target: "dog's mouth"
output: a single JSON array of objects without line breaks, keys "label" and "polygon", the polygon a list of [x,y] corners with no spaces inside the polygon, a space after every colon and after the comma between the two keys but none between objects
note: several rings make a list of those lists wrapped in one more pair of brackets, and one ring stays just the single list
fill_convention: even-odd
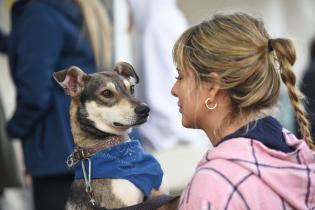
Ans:
[{"label": "dog's mouth", "polygon": [[113,125],[117,127],[123,127],[127,125],[120,124],[122,123],[114,122]]},{"label": "dog's mouth", "polygon": [[147,121],[147,116],[146,118],[142,118],[138,119],[135,123],[131,124],[124,124],[116,122],[113,123],[113,126],[121,128],[128,128],[143,124],[144,123]]}]

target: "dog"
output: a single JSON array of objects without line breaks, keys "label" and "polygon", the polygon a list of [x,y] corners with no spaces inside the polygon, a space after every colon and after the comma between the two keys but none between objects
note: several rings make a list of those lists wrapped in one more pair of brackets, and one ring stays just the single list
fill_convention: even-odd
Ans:
[{"label": "dog", "polygon": [[66,206],[66,210],[88,210],[98,207],[110,209],[135,205],[143,202],[147,198],[164,194],[168,194],[168,190],[163,180],[163,173],[158,162],[150,155],[144,152],[138,141],[128,139],[128,133],[131,128],[145,123],[149,115],[149,107],[134,97],[134,87],[139,82],[139,78],[131,64],[125,62],[121,62],[116,64],[113,70],[89,74],[84,73],[81,69],[75,66],[54,73],[53,77],[57,82],[71,98],[70,113],[71,130],[74,140],[75,148],[68,158],[67,163],[69,167],[75,167],[75,179],[72,184]]}]

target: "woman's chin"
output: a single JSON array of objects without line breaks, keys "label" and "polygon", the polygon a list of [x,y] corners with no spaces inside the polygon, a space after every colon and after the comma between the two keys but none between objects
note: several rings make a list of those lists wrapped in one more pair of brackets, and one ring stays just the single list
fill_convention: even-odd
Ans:
[{"label": "woman's chin", "polygon": [[193,128],[190,122],[186,121],[183,117],[182,120],[182,126],[186,128]]}]

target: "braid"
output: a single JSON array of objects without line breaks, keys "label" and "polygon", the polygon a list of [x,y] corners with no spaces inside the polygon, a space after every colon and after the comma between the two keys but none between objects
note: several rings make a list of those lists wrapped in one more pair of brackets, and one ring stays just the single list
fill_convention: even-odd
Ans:
[{"label": "braid", "polygon": [[315,151],[315,146],[314,146],[310,132],[310,124],[306,116],[306,113],[302,102],[304,98],[303,94],[296,88],[296,77],[293,71],[292,65],[293,66],[296,58],[295,53],[292,41],[288,39],[272,39],[271,42],[272,48],[275,50],[278,61],[280,65],[281,73],[281,77],[288,90],[289,97],[292,105],[294,109],[298,125],[303,137],[307,144],[311,149]]}]

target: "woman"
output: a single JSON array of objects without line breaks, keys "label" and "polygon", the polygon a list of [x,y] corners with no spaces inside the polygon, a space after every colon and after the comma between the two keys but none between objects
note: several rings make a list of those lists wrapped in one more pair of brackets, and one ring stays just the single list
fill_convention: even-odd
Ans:
[{"label": "woman", "polygon": [[[295,62],[295,50],[292,42],[288,39],[271,39],[265,29],[263,22],[243,13],[236,13],[228,15],[215,15],[212,19],[201,23],[186,30],[177,41],[174,47],[173,56],[179,74],[177,80],[172,89],[172,94],[178,98],[179,111],[182,115],[182,123],[184,127],[203,129],[215,147],[207,153],[197,166],[196,171],[190,182],[182,194],[178,208],[190,210],[211,209],[311,209],[315,207],[315,156],[311,149],[315,149],[309,131],[309,124],[301,103],[301,95],[295,87],[295,77],[292,66]],[[288,88],[291,102],[304,140],[299,140],[291,133],[282,127],[277,120],[270,116],[268,112],[277,102],[280,90],[281,79]]]},{"label": "woman", "polygon": [[83,0],[22,0],[15,3],[12,10],[12,29],[8,46],[11,74],[17,90],[17,105],[13,116],[7,124],[7,130],[10,138],[19,138],[22,142],[26,169],[26,173],[32,176],[34,201],[36,210],[53,210],[64,209],[65,204],[73,177],[64,161],[73,149],[73,142],[70,129],[69,114],[69,99],[52,79],[53,72],[75,65],[83,69],[88,73],[111,65],[111,32],[110,21],[100,1],[96,0],[89,1]]}]

